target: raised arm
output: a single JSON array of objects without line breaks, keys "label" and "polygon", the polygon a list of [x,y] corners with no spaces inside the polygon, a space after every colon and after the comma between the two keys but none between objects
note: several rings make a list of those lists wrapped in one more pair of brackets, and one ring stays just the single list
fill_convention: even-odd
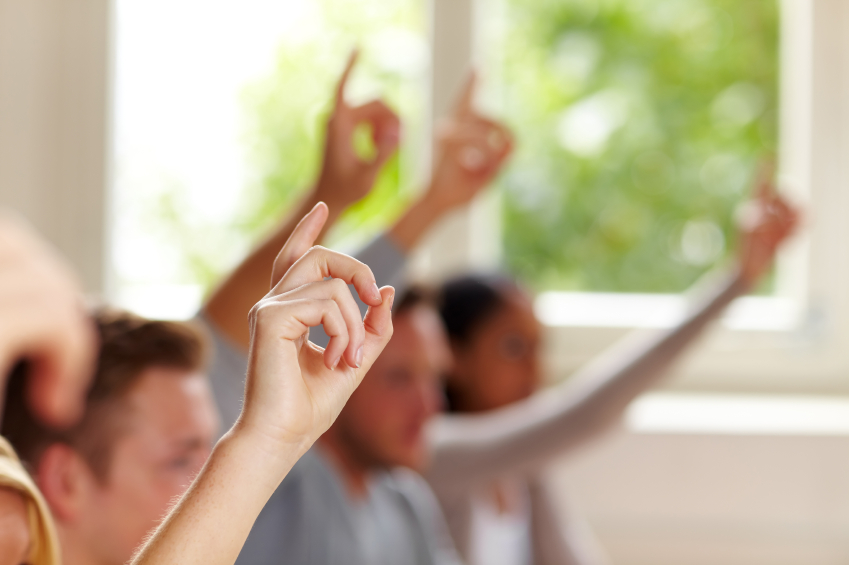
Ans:
[{"label": "raised arm", "polygon": [[[249,343],[249,329],[246,321],[248,311],[267,291],[271,275],[271,267],[278,252],[292,233],[298,221],[320,202],[328,203],[329,211],[322,233],[329,228],[346,208],[369,193],[381,168],[398,147],[400,126],[397,116],[384,102],[377,100],[355,107],[346,104],[344,95],[346,84],[357,58],[356,51],[351,56],[336,89],[334,107],[327,125],[322,165],[317,181],[292,214],[225,279],[204,305],[204,315],[223,335],[246,351]],[[362,123],[370,124],[377,152],[372,160],[364,160],[358,156],[353,147],[354,130]]]},{"label": "raised arm", "polygon": [[428,475],[434,484],[463,488],[472,483],[533,469],[541,463],[603,432],[618,419],[632,400],[667,374],[671,366],[733,299],[750,290],[770,265],[777,248],[791,233],[797,221],[797,214],[774,191],[769,183],[763,183],[746,224],[742,228],[742,244],[736,268],[714,277],[708,291],[693,303],[683,321],[674,328],[659,332],[631,336],[580,371],[569,382],[502,409],[481,415],[440,417],[433,426],[434,457]]},{"label": "raised arm", "polygon": [[[394,292],[389,286],[378,290],[370,268],[354,259],[322,248],[310,247],[312,237],[307,232],[316,217],[306,217],[275,261],[273,271],[280,279],[273,289],[252,308],[250,316],[250,350],[245,403],[241,418],[218,443],[204,468],[179,502],[133,560],[136,565],[184,564],[229,565],[235,562],[253,524],[266,502],[298,459],[332,423],[392,335],[391,308]],[[332,338],[326,351],[307,341],[309,327],[323,324]],[[353,284],[371,307],[363,320],[345,283]],[[321,214],[321,204],[310,215]]]}]

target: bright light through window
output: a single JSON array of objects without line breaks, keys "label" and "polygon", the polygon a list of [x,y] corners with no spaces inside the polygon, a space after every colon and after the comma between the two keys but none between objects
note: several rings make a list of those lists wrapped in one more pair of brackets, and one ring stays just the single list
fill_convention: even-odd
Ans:
[{"label": "bright light through window", "polygon": [[[117,0],[116,9],[113,223],[111,230],[111,292],[116,303],[152,317],[185,318],[196,312],[204,293],[293,202],[312,178],[317,162],[322,122],[335,80],[354,44],[364,49],[349,95],[356,101],[381,93],[395,105],[405,119],[407,142],[404,154],[390,166],[382,196],[411,184],[416,172],[417,132],[423,122],[423,82],[429,67],[423,2],[402,0],[356,2],[352,0],[245,0],[238,2],[212,2],[197,0]],[[384,207],[373,198],[342,223],[339,234],[356,236],[380,228]]]}]

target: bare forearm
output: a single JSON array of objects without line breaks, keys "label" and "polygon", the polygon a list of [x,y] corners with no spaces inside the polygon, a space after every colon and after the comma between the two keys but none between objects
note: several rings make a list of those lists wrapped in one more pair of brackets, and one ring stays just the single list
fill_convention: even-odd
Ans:
[{"label": "bare forearm", "polygon": [[421,239],[436,222],[440,218],[450,210],[425,196],[410,207],[391,229],[388,234],[392,241],[403,251],[407,253],[414,249]]},{"label": "bare forearm", "polygon": [[[208,320],[215,325],[222,334],[246,351],[249,343],[249,336],[247,316],[252,306],[268,292],[275,258],[292,233],[299,220],[309,212],[322,198],[324,192],[318,185],[304,197],[298,207],[288,217],[285,222],[260,245],[252,251],[213,293],[204,305],[204,311]],[[329,216],[321,235],[335,222],[342,210],[342,206],[329,203]]]},{"label": "bare forearm", "polygon": [[236,560],[258,515],[272,494],[303,452],[301,447],[293,446],[290,453],[271,452],[255,439],[237,435],[232,430],[219,441],[207,463],[190,488],[132,561],[133,565],[195,564],[212,565],[232,565]]}]

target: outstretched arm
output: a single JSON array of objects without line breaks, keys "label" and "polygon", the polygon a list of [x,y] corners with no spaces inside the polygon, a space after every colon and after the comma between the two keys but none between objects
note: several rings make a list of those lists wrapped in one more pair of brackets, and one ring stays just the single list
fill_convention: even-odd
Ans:
[{"label": "outstretched arm", "polygon": [[681,355],[732,300],[751,289],[770,264],[779,244],[789,236],[797,221],[796,213],[772,189],[768,183],[763,183],[747,225],[743,226],[741,253],[736,268],[720,276],[701,300],[694,302],[685,318],[677,327],[648,335],[639,334],[628,338],[578,373],[570,382],[537,394],[525,401],[482,415],[440,417],[433,427],[434,457],[428,475],[434,484],[449,488],[463,488],[471,483],[530,470],[546,460],[598,435],[615,422],[634,398],[661,379]]},{"label": "outstretched arm", "polygon": [[[277,259],[272,270],[280,282],[250,310],[250,352],[245,403],[240,419],[216,446],[208,462],[182,498],[132,562],[138,565],[171,563],[224,565],[234,563],[258,514],[294,464],[332,423],[392,335],[391,307],[395,292],[389,287],[378,289],[369,267],[352,258],[312,245],[311,230],[324,214],[319,206],[299,225]],[[332,338],[326,351],[307,341],[309,327],[323,324]],[[363,320],[345,283],[353,284],[371,307]]]},{"label": "outstretched arm", "polygon": [[[357,58],[355,51],[348,62],[336,90],[333,110],[327,125],[322,165],[317,182],[302,200],[297,208],[271,236],[251,253],[218,287],[204,306],[205,317],[228,339],[246,351],[249,343],[249,333],[246,319],[248,311],[267,291],[271,275],[271,266],[278,252],[292,233],[298,221],[320,202],[325,202],[330,208],[321,234],[334,224],[344,209],[368,194],[380,170],[398,146],[400,125],[396,114],[380,99],[354,108],[347,104],[344,95],[346,84]],[[353,146],[353,135],[357,126],[363,123],[370,124],[377,152],[372,160],[364,160],[357,155]]]}]

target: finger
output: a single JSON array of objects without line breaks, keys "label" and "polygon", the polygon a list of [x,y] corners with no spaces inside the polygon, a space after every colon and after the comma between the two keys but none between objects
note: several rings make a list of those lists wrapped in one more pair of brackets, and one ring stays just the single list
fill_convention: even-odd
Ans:
[{"label": "finger", "polygon": [[336,302],[347,330],[346,338],[344,343],[334,345],[334,354],[339,347],[339,356],[343,355],[347,364],[352,367],[359,367],[361,360],[361,349],[364,343],[365,333],[363,322],[359,308],[348,287],[340,278],[331,280],[307,284],[284,294],[276,296],[274,300],[282,302],[300,299],[313,299],[332,300]]},{"label": "finger", "polygon": [[300,258],[282,278],[272,291],[273,295],[282,294],[306,284],[321,281],[328,277],[340,279],[348,284],[353,284],[361,300],[368,305],[375,306],[381,304],[382,298],[371,269],[361,262],[347,255],[318,246],[315,246]]},{"label": "finger", "polygon": [[313,246],[328,218],[329,210],[325,202],[319,202],[313,208],[298,224],[276,258],[272,269],[271,288],[274,288],[279,281],[292,265]]},{"label": "finger", "polygon": [[264,300],[252,314],[256,316],[255,329],[255,340],[280,339],[294,342],[301,338],[311,327],[322,325],[330,338],[328,345],[324,352],[324,363],[327,368],[333,369],[337,366],[348,343],[347,329],[337,303],[330,299],[306,298],[286,301]]},{"label": "finger", "polygon": [[400,120],[397,114],[382,100],[374,100],[359,106],[350,109],[350,115],[355,123],[367,122],[372,126],[375,136],[374,140],[376,144],[397,141],[400,131]]},{"label": "finger", "polygon": [[347,83],[353,68],[359,56],[359,48],[354,48],[349,56],[346,66],[338,82],[336,92],[336,106],[345,106],[345,101],[344,94]]},{"label": "finger", "polygon": [[477,80],[477,74],[474,70],[470,70],[467,76],[458,99],[455,110],[455,116],[460,117],[467,117],[474,114],[474,98]]},{"label": "finger", "polygon": [[97,353],[97,337],[93,324],[81,311],[77,317],[62,325],[57,326],[51,336],[47,336],[28,357],[30,372],[27,385],[27,395],[30,406],[36,415],[47,424],[56,427],[66,427],[76,422],[82,416],[90,383],[93,376]]},{"label": "finger", "polygon": [[759,165],[758,170],[756,184],[756,198],[763,202],[769,202],[775,197],[776,193],[774,182],[775,167],[774,162],[770,159],[763,159]]},{"label": "finger", "polygon": [[382,305],[369,308],[364,319],[365,337],[363,362],[358,374],[360,379],[365,375],[391,338],[393,333],[393,328],[391,316],[391,311],[395,296],[395,288],[387,286],[380,289],[382,297]]}]

